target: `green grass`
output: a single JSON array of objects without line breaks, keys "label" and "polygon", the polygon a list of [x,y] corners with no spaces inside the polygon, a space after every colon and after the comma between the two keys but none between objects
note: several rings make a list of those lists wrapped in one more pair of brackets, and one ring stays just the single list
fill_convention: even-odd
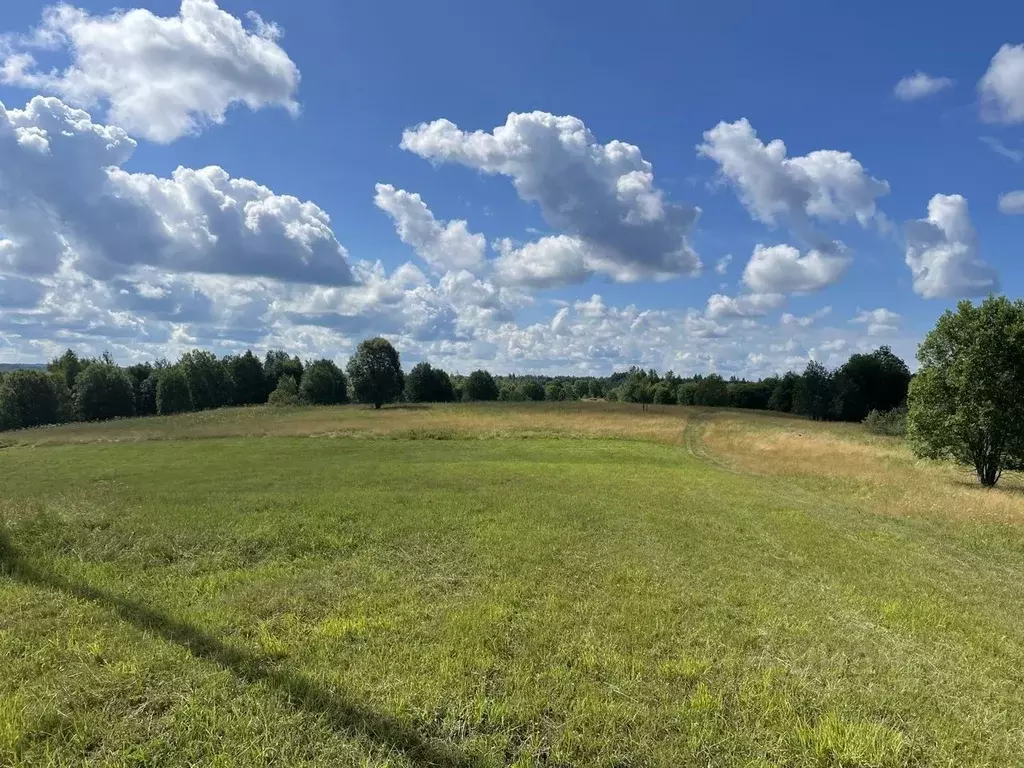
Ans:
[{"label": "green grass", "polygon": [[[1024,530],[1014,525],[875,514],[852,498],[820,495],[815,483],[743,474],[672,443],[555,437],[466,439],[466,430],[431,430],[429,439],[364,440],[347,437],[243,437],[33,446],[18,437],[0,453],[4,531],[0,606],[0,765],[645,766],[1009,766],[1024,756]],[[219,420],[260,418],[253,409],[217,414]]]}]

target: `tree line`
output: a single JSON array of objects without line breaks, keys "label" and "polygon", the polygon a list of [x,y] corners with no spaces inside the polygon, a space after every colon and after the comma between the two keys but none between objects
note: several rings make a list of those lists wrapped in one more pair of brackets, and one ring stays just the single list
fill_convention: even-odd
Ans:
[{"label": "tree line", "polygon": [[497,376],[480,369],[465,376],[450,373],[421,361],[404,373],[397,349],[380,337],[362,341],[344,370],[328,359],[304,361],[282,350],[269,350],[262,359],[251,351],[220,357],[207,350],[192,350],[173,363],[165,360],[120,366],[107,354],[97,358],[82,357],[70,349],[40,370],[23,369],[0,374],[0,429],[14,429],[79,420],[92,421],[123,417],[190,412],[235,405],[328,405],[355,402],[375,406],[398,401],[415,403],[473,401],[564,401],[594,399],[639,403],[699,405],[766,409],[804,414],[814,418],[862,419],[872,410],[887,410],[902,403],[910,376],[905,365],[886,346],[868,355],[855,355],[834,373],[813,362],[803,374],[788,374],[756,381],[726,380],[715,374],[687,378],[637,368],[603,377],[515,375]]}]

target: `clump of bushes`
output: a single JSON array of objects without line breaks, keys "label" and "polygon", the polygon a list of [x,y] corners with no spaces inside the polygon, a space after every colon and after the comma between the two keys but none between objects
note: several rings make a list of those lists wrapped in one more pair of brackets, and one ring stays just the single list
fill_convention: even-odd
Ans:
[{"label": "clump of bushes", "polygon": [[907,407],[898,407],[887,411],[871,410],[863,421],[866,428],[871,432],[882,435],[904,437],[907,433]]}]

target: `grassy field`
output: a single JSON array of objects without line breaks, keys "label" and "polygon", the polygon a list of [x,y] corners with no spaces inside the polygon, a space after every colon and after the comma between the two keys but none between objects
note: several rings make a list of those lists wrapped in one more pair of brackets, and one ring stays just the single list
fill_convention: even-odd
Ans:
[{"label": "grassy field", "polygon": [[868,436],[858,426],[818,424],[762,414],[596,404],[457,406],[426,408],[243,409],[0,434],[0,572],[0,765],[223,766],[750,766],[1013,766],[1024,762],[1024,489],[1014,478],[984,492],[960,469],[916,462],[898,440]]}]

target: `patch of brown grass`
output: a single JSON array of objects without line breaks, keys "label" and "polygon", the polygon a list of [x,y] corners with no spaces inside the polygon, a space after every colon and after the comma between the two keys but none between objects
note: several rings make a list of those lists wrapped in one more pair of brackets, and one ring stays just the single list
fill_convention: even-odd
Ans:
[{"label": "patch of brown grass", "polygon": [[0,445],[34,446],[63,444],[244,437],[338,437],[427,439],[481,439],[508,437],[616,438],[682,444],[684,429],[692,409],[670,406],[650,406],[644,411],[640,405],[583,402],[575,403],[500,403],[386,407],[378,411],[356,405],[329,407],[282,408],[262,407],[231,408],[165,417],[136,418],[96,423],[69,424],[0,434]]},{"label": "patch of brown grass", "polygon": [[753,474],[788,477],[820,487],[823,483],[830,493],[879,513],[994,522],[1024,523],[1024,483],[1019,475],[1005,475],[996,489],[982,489],[969,469],[946,463],[917,460],[903,439],[868,434],[860,425],[820,423],[763,414],[720,413],[706,421],[703,437],[708,450],[736,468]]}]

